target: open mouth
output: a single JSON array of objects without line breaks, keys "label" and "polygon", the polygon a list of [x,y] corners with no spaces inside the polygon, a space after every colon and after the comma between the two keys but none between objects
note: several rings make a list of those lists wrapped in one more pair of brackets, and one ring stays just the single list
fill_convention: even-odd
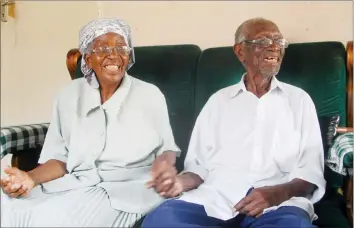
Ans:
[{"label": "open mouth", "polygon": [[274,56],[271,56],[264,58],[264,61],[268,63],[275,64],[279,62],[279,58]]},{"label": "open mouth", "polygon": [[116,73],[122,70],[122,67],[117,65],[108,65],[104,66],[105,69],[113,73]]}]

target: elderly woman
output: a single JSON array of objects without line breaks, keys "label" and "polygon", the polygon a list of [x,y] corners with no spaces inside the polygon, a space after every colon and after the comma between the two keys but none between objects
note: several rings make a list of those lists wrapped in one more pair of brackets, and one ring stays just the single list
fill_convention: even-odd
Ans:
[{"label": "elderly woman", "polygon": [[130,227],[145,214],[164,200],[163,194],[172,190],[176,173],[174,165],[179,149],[175,144],[169,121],[165,98],[159,89],[155,86],[132,77],[125,72],[134,64],[134,53],[129,26],[119,19],[98,19],[87,24],[80,32],[79,49],[83,56],[81,69],[85,77],[73,81],[63,89],[55,101],[52,119],[45,141],[39,162],[40,166],[28,173],[9,167],[4,171],[9,175],[1,181],[2,193],[2,226],[29,227],[52,227],[56,226],[85,227]]}]

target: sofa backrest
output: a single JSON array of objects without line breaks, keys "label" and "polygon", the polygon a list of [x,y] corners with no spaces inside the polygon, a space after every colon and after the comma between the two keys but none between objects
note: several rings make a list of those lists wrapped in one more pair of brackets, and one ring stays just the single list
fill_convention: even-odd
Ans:
[{"label": "sofa backrest", "polygon": [[[235,55],[231,46],[211,48],[201,51],[197,45],[167,45],[163,46],[135,47],[136,62],[128,72],[132,76],[154,84],[159,87],[166,97],[171,124],[176,142],[182,150],[182,155],[178,160],[178,165],[179,170],[183,169],[183,163],[188,146],[190,136],[195,120],[205,103],[211,95],[220,89],[238,82],[244,72],[244,68]],[[346,126],[347,97],[346,88],[347,83],[346,72],[346,51],[344,45],[339,42],[314,42],[312,43],[304,43],[292,44],[287,48],[281,69],[277,77],[281,81],[303,88],[311,97],[315,104],[319,117],[328,117],[338,114],[341,118],[340,126]],[[75,49],[69,51],[67,58],[67,65],[72,79],[82,77],[80,67],[80,56]],[[322,132],[325,141],[326,128]],[[324,122],[328,122],[327,118]]]},{"label": "sofa backrest", "polygon": [[[192,117],[194,114],[194,96],[195,74],[199,57],[201,53],[201,49],[195,45],[168,45],[162,46],[139,47],[135,48],[135,54],[136,62],[128,72],[131,75],[142,80],[155,84],[165,95],[169,113],[170,121],[176,143],[184,153],[187,149],[191,132],[194,123]],[[185,153],[179,157],[177,166],[182,170]]]},{"label": "sofa backrest", "polygon": [[[303,89],[310,95],[314,102],[319,116],[332,116],[336,114],[341,117],[341,124],[345,126],[346,120],[346,51],[344,45],[339,42],[316,42],[314,43],[304,43],[292,44],[287,48],[281,69],[277,76],[278,80],[294,85]],[[233,52],[231,45],[230,47],[210,48],[203,51],[199,61],[196,78],[195,115],[197,115],[209,97],[218,90],[225,87],[233,84],[239,82],[244,72],[244,68]]]}]

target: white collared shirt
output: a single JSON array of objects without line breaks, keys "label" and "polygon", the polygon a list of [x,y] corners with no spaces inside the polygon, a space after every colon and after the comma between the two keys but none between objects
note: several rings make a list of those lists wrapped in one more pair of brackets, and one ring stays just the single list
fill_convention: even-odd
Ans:
[{"label": "white collared shirt", "polygon": [[[314,104],[309,95],[303,89],[278,81],[274,76],[271,83],[270,91],[260,98],[246,90],[242,77],[241,81],[237,84],[220,90],[211,96],[203,108],[197,119],[191,138],[185,162],[185,172],[192,172],[198,174],[205,182],[197,189],[184,193],[180,199],[187,201],[204,205],[206,212],[210,216],[226,220],[238,215],[231,210],[246,194],[251,187],[269,186],[286,183],[296,178],[302,179],[315,184],[317,188],[313,194],[307,198],[299,197],[294,197],[279,206],[290,205],[300,207],[307,211],[312,219],[317,219],[312,204],[321,199],[325,192],[324,167],[324,157],[319,124]],[[264,213],[277,208],[277,207],[265,209]]]},{"label": "white collared shirt", "polygon": [[102,106],[98,85],[95,80],[77,79],[71,82],[59,95],[55,102],[52,120],[48,130],[39,163],[43,163],[51,159],[59,160],[66,163],[68,172],[64,177],[42,184],[44,193],[53,193],[91,186],[98,186],[104,188],[109,195],[112,207],[118,210],[134,213],[145,213],[163,201],[164,199],[152,189],[148,189],[145,184],[151,177],[149,171],[152,163],[156,157],[166,151],[176,151],[178,156],[180,151],[175,143],[170,124],[165,97],[156,86],[132,77],[126,74],[121,84],[114,94]]}]

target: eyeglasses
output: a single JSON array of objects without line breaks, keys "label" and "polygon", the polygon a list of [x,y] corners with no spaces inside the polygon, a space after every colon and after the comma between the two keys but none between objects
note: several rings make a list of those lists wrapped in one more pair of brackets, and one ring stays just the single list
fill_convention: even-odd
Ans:
[{"label": "eyeglasses", "polygon": [[264,38],[260,38],[262,39],[251,40],[247,40],[241,41],[250,44],[254,44],[259,46],[263,48],[267,48],[271,46],[274,42],[278,47],[283,48],[287,48],[289,44],[289,42],[285,39],[284,38],[278,39],[272,40],[274,39]]},{"label": "eyeglasses", "polygon": [[130,54],[131,50],[131,48],[127,46],[122,46],[110,47],[104,46],[106,47],[98,47],[92,50],[91,52],[94,53],[99,56],[106,56],[112,54],[114,50],[119,54],[124,56],[128,56]]}]

